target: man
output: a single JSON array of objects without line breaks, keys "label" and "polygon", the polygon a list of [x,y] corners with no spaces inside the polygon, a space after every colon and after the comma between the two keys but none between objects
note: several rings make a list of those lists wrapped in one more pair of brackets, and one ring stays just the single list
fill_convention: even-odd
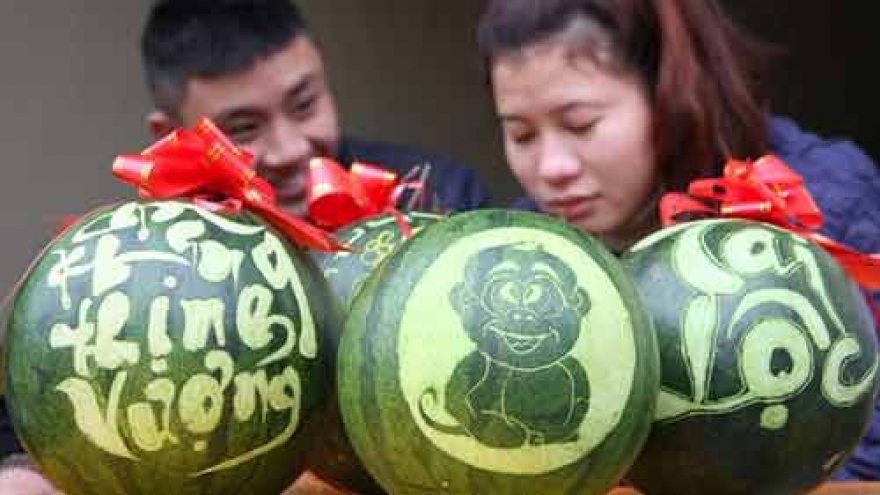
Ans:
[{"label": "man", "polygon": [[238,144],[254,154],[257,172],[276,188],[279,204],[300,215],[305,212],[305,177],[309,159],[319,156],[331,156],[345,166],[356,160],[375,164],[402,174],[416,165],[431,164],[430,189],[437,195],[444,209],[465,210],[488,205],[488,194],[474,172],[447,159],[426,155],[413,149],[384,143],[369,142],[342,136],[336,106],[328,82],[320,51],[306,31],[305,23],[296,6],[288,0],[160,0],[154,5],[142,36],[142,54],[148,82],[156,108],[147,118],[150,130],[158,137],[177,127],[189,127],[200,117],[209,117]]}]

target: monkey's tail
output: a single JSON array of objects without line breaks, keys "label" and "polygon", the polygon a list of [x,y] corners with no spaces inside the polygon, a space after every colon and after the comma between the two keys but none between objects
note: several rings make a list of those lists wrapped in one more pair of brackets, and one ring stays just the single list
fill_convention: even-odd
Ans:
[{"label": "monkey's tail", "polygon": [[427,425],[441,433],[458,436],[471,436],[468,430],[460,424],[451,425],[442,423],[442,422],[433,418],[430,412],[436,409],[438,405],[438,393],[436,389],[432,387],[424,391],[419,398],[419,412],[422,419]]}]

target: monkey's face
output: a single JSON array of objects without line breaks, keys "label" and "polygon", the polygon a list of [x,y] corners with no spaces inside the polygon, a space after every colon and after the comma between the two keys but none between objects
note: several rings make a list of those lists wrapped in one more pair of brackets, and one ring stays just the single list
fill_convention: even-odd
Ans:
[{"label": "monkey's face", "polygon": [[482,263],[469,263],[466,275],[467,282],[459,286],[453,297],[453,302],[463,318],[468,334],[481,351],[497,362],[517,369],[536,369],[553,364],[570,352],[579,336],[581,319],[589,305],[586,292],[577,286],[573,272],[556,258],[542,251],[526,251],[505,246],[503,256],[486,256],[487,251],[476,257],[485,262],[488,257],[499,262],[493,266]]}]

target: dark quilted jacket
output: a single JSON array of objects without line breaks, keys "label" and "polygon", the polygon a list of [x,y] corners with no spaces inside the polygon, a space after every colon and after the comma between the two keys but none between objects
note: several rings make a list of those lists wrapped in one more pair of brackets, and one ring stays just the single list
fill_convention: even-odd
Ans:
[{"label": "dark quilted jacket", "polygon": [[[824,140],[803,131],[790,121],[782,119],[774,119],[772,123],[771,142],[776,153],[795,170],[804,177],[807,187],[824,213],[825,221],[823,232],[833,239],[868,253],[880,253],[880,171],[868,156],[851,143],[844,140]],[[880,404],[875,402],[873,420],[867,433],[854,453],[833,477],[839,480],[880,480]],[[880,292],[875,292],[872,297],[876,303],[880,303]]]}]

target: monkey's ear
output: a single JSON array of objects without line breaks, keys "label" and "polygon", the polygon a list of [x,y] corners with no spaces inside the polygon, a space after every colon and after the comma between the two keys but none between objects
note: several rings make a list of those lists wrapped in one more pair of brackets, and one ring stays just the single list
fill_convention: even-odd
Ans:
[{"label": "monkey's ear", "polygon": [[460,311],[462,306],[462,293],[464,290],[464,284],[455,285],[449,294],[449,301],[455,309]]},{"label": "monkey's ear", "polygon": [[586,290],[581,287],[577,287],[575,294],[572,298],[572,302],[574,303],[575,310],[580,314],[586,314],[591,307],[591,301],[589,296]]},{"label": "monkey's ear", "polygon": [[453,287],[453,288],[449,295],[450,302],[455,309],[460,312],[466,311],[467,307],[471,305],[474,299],[472,292],[468,288],[467,284],[462,283]]}]

